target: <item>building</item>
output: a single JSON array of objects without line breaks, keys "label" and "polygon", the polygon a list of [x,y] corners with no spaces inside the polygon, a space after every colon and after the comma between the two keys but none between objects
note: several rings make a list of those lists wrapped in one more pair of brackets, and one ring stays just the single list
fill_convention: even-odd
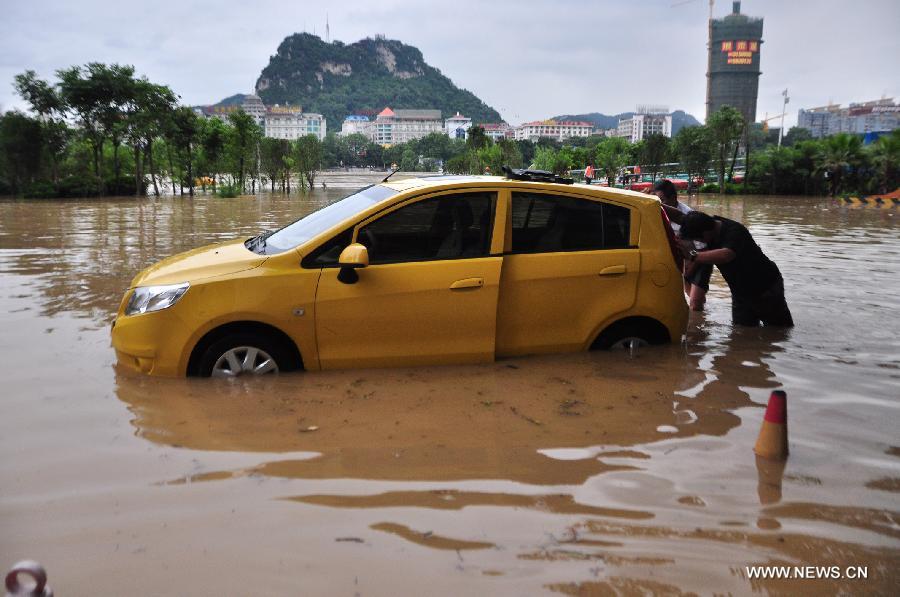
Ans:
[{"label": "building", "polygon": [[418,139],[435,132],[440,133],[444,132],[444,124],[442,120],[440,110],[431,109],[393,110],[387,107],[377,115],[373,124],[371,137],[374,142],[383,145],[392,145],[406,142],[414,139]]},{"label": "building", "polygon": [[533,142],[542,137],[546,137],[562,141],[565,139],[573,137],[585,137],[590,136],[593,128],[592,124],[588,122],[570,121],[557,121],[552,120],[529,122],[516,127],[514,134],[515,140],[528,140]]},{"label": "building", "polygon": [[346,136],[354,134],[362,134],[370,138],[372,137],[372,122],[367,115],[348,115],[343,122],[342,127],[340,132],[340,136]]},{"label": "building", "polygon": [[657,106],[639,106],[631,118],[620,119],[614,136],[625,138],[632,143],[638,142],[651,135],[660,134],[668,137],[672,137],[672,117],[667,107]]},{"label": "building", "polygon": [[464,116],[463,117],[458,111],[454,116],[445,120],[445,133],[452,139],[466,139],[468,135],[468,131],[472,124],[472,119]]},{"label": "building", "polygon": [[301,106],[283,106],[275,105],[268,108],[257,95],[250,94],[244,98],[241,105],[219,106],[207,106],[194,109],[195,113],[206,118],[218,118],[226,122],[229,115],[241,109],[254,118],[266,137],[285,139],[296,139],[310,134],[314,135],[320,140],[324,140],[326,133],[326,119],[320,114],[303,112]]},{"label": "building", "polygon": [[505,122],[500,123],[483,123],[476,125],[483,128],[486,136],[490,138],[495,142],[501,139],[508,138],[514,138],[514,129],[510,125]]},{"label": "building", "polygon": [[721,19],[711,19],[709,23],[709,36],[706,111],[706,118],[726,104],[737,109],[743,115],[745,123],[752,123],[756,121],[757,100],[760,71],[760,50],[762,42],[763,19],[749,17],[740,13],[740,1],[734,1],[733,12]]},{"label": "building", "polygon": [[280,106],[276,104],[266,109],[262,123],[265,137],[294,140],[307,135],[314,135],[320,140],[324,140],[326,133],[326,120],[321,114],[303,112],[300,106]]},{"label": "building", "polygon": [[254,94],[250,94],[245,96],[241,104],[241,109],[254,118],[258,124],[262,125],[267,113],[267,109],[260,97]]},{"label": "building", "polygon": [[799,109],[798,120],[798,126],[809,130],[814,138],[819,138],[843,132],[855,134],[864,134],[872,132],[887,132],[900,128],[900,106],[895,103],[892,98],[882,99],[859,103],[852,103],[844,109],[839,105],[830,105],[808,109]]}]

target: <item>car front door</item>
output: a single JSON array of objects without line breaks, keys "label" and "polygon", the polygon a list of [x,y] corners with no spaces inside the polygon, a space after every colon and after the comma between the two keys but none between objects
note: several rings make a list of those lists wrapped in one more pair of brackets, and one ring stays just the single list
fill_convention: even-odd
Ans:
[{"label": "car front door", "polygon": [[415,198],[360,223],[353,231],[352,240],[365,245],[369,253],[369,266],[358,270],[359,280],[350,284],[338,281],[338,267],[323,268],[316,296],[316,333],[320,364],[324,368],[365,367],[434,364],[489,361],[494,357],[497,305],[502,259],[502,254],[492,255],[490,249],[497,195],[494,191],[454,191]]},{"label": "car front door", "polygon": [[597,332],[600,325],[634,305],[640,266],[640,255],[633,221],[638,217],[635,211],[623,205],[593,198],[538,192],[512,191],[511,196],[511,241],[504,259],[498,310],[496,355],[505,356],[534,353],[582,350]]}]

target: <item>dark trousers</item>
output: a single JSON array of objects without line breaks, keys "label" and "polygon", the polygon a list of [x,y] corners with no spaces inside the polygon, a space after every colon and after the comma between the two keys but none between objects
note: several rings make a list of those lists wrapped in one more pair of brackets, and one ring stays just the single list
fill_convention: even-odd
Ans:
[{"label": "dark trousers", "polygon": [[793,327],[794,323],[785,298],[783,281],[779,281],[766,291],[757,296],[750,297],[746,296],[732,295],[732,318],[735,325],[756,327],[761,323],[765,326]]}]

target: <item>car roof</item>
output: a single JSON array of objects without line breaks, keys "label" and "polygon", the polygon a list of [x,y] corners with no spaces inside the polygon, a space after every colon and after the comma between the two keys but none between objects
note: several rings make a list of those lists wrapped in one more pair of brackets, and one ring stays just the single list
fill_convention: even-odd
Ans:
[{"label": "car roof", "polygon": [[443,188],[475,187],[522,188],[532,187],[536,190],[553,190],[565,193],[576,193],[592,195],[605,198],[621,200],[632,203],[652,204],[661,202],[656,196],[635,191],[580,183],[570,184],[515,180],[499,176],[477,175],[436,175],[432,176],[411,177],[396,179],[391,179],[380,184],[399,192],[415,190],[439,190]]}]

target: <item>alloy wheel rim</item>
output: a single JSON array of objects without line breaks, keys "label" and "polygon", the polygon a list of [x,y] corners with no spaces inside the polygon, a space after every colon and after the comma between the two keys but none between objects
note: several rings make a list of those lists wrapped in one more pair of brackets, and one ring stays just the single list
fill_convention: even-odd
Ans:
[{"label": "alloy wheel rim", "polygon": [[649,344],[645,339],[637,337],[627,337],[619,340],[612,345],[611,348],[616,350],[621,349],[627,350],[631,352],[638,348],[648,346]]},{"label": "alloy wheel rim", "polygon": [[278,372],[278,366],[275,360],[266,352],[256,347],[248,346],[238,346],[230,349],[221,355],[215,363],[212,372],[212,377],[221,377],[230,378],[245,375],[264,375]]}]

